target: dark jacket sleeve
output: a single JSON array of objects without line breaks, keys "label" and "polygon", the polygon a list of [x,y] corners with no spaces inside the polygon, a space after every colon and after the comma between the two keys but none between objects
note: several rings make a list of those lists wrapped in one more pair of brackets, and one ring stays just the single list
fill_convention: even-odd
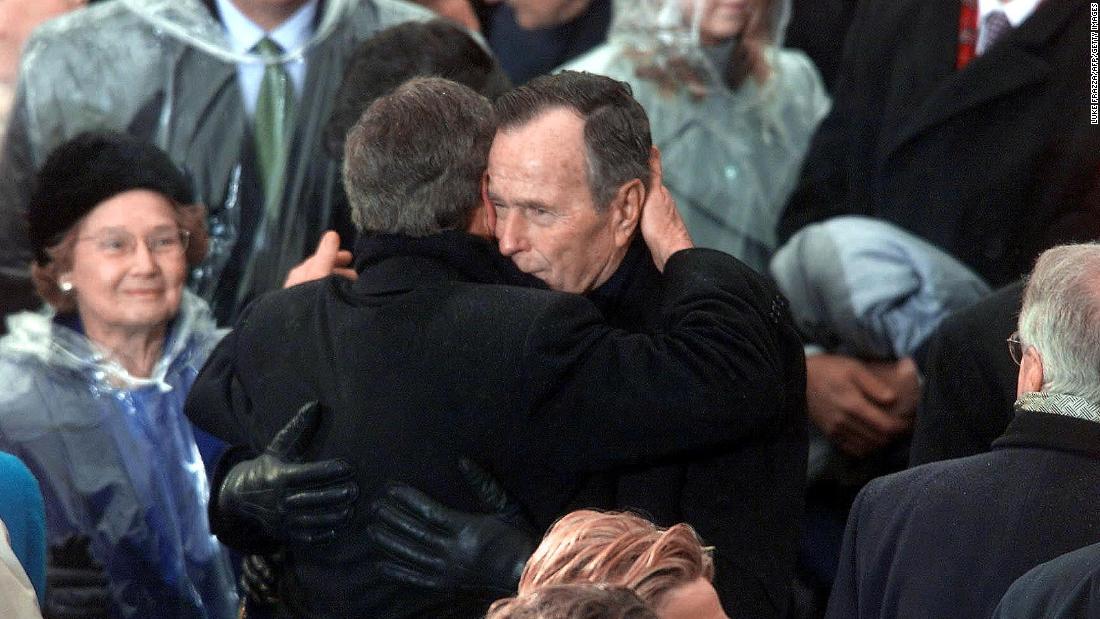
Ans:
[{"label": "dark jacket sleeve", "polygon": [[1016,580],[1002,598],[992,615],[993,619],[1029,619],[1039,617],[1047,619],[1073,619],[1085,617],[1100,617],[1100,544],[1094,544],[1061,556],[1053,560],[1035,567]]},{"label": "dark jacket sleeve", "polygon": [[[242,424],[252,408],[236,376],[236,360],[238,341],[235,331],[230,331],[218,344],[211,353],[191,388],[185,406],[185,413],[191,422],[206,432],[230,445],[250,445],[249,436]],[[260,447],[251,445],[258,452]]]},{"label": "dark jacket sleeve", "polygon": [[[30,140],[28,134],[23,98],[21,93],[13,106],[0,156],[0,316],[37,306],[41,303],[35,296],[29,277],[29,265],[32,259],[26,215],[35,168],[32,161]],[[4,322],[0,319],[0,332]]]},{"label": "dark jacket sleeve", "polygon": [[520,421],[515,432],[530,439],[516,441],[528,458],[541,457],[568,470],[595,471],[738,442],[789,422],[789,415],[805,416],[805,370],[801,344],[782,296],[764,278],[736,259],[714,250],[694,249],[673,254],[665,268],[666,287],[655,334],[632,334],[608,328],[587,302],[564,297],[534,320],[528,339],[527,362],[531,418]]},{"label": "dark jacket sleeve", "polygon": [[1012,417],[1018,369],[1008,354],[1006,339],[1015,330],[1024,284],[1020,282],[1001,289],[969,308],[946,319],[931,337],[922,368],[925,380],[910,449],[910,466],[987,452],[993,440],[1002,434]]},{"label": "dark jacket sleeve", "polygon": [[860,491],[852,505],[842,541],[836,575],[829,598],[825,619],[856,619],[860,617],[861,581],[865,574],[861,572],[860,559],[860,549],[858,545],[861,521],[865,510],[870,509],[873,500],[869,496],[874,490],[876,482],[872,481]]},{"label": "dark jacket sleeve", "polygon": [[[278,548],[277,543],[261,533],[256,527],[244,525],[241,521],[226,517],[218,511],[219,493],[228,471],[237,463],[257,456],[264,450],[251,442],[243,426],[251,409],[251,405],[243,390],[235,373],[238,342],[235,331],[231,331],[219,343],[211,353],[193,385],[185,405],[185,412],[189,420],[204,431],[224,441],[231,446],[221,456],[215,466],[211,481],[211,494],[208,505],[208,516],[212,532],[226,545],[242,553],[265,554]],[[243,324],[247,314],[237,323]]]}]

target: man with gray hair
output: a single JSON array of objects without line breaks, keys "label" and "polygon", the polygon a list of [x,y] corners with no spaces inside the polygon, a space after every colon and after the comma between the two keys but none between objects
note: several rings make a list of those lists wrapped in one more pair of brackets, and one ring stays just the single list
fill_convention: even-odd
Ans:
[{"label": "man with gray hair", "polygon": [[[233,332],[219,345],[194,385],[186,409],[192,421],[214,435],[258,454],[304,403],[319,401],[321,420],[306,448],[294,450],[309,459],[342,459],[351,464],[361,497],[373,501],[394,482],[411,483],[453,508],[470,511],[480,507],[457,464],[465,456],[498,478],[540,528],[562,515],[587,474],[683,453],[723,449],[768,421],[729,407],[729,394],[738,393],[745,410],[766,410],[787,396],[775,368],[800,349],[797,336],[774,288],[743,264],[720,252],[694,248],[667,192],[656,182],[640,206],[644,239],[665,279],[652,335],[633,334],[610,327],[593,304],[580,296],[508,285],[527,281],[488,239],[495,213],[484,208],[479,191],[495,126],[489,101],[467,88],[443,79],[415,79],[374,103],[350,131],[345,147],[344,179],[362,236],[357,248],[357,281],[336,277],[264,295],[246,309]],[[288,573],[281,584],[282,602],[293,616],[421,617],[482,616],[489,600],[462,588],[428,592],[384,580],[374,562],[379,559],[363,534],[370,510],[357,509],[344,529],[334,520],[325,542],[288,544]],[[270,452],[241,464],[257,474],[233,475],[232,500],[213,496],[215,531],[228,544],[251,553],[279,549],[278,531],[264,531],[265,515],[300,506],[293,489],[274,487],[263,478],[263,467],[280,456]]]},{"label": "man with gray hair", "polygon": [[1018,365],[1016,416],[986,454],[928,464],[872,481],[861,491],[852,508],[827,615],[834,618],[913,616],[936,617],[988,617],[1013,581],[1032,567],[1069,551],[1100,540],[1100,504],[1094,499],[1100,479],[1100,243],[1058,246],[1042,253],[1027,283],[1017,333],[1008,338],[1010,349]]},{"label": "man with gray hair", "polygon": [[[659,176],[650,177],[649,168],[659,158],[652,148],[648,117],[625,83],[589,73],[566,71],[536,79],[501,96],[494,104],[498,127],[488,159],[486,196],[496,216],[494,231],[501,253],[554,290],[586,295],[613,327],[660,334],[661,299],[674,283],[658,270],[661,249],[647,240],[653,235],[652,221],[647,230],[644,201],[663,190]],[[745,424],[740,441],[723,448],[682,453],[654,464],[639,464],[591,479],[573,505],[639,511],[664,527],[688,521],[714,549],[716,590],[731,617],[786,617],[803,504],[806,461],[804,361],[800,346],[783,344],[768,372],[770,380],[782,383],[781,398],[760,404],[753,384],[727,393],[727,408]],[[392,559],[390,573],[426,588],[455,587],[457,574],[491,574],[491,565],[468,565],[476,531],[485,546],[502,549],[500,525],[489,516],[456,515],[436,508],[425,497],[408,503],[397,513],[431,515],[420,519],[380,518],[388,535],[378,537]],[[428,556],[424,549],[426,538],[443,556]],[[775,311],[785,314],[786,301],[776,297]],[[754,328],[744,323],[741,337]]]}]

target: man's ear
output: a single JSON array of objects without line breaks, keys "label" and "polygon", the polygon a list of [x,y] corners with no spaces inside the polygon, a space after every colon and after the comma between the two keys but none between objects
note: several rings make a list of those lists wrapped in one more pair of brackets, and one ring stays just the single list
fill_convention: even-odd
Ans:
[{"label": "man's ear", "polygon": [[481,188],[481,193],[482,207],[484,210],[484,221],[490,238],[495,237],[496,217],[496,213],[488,195],[488,187],[489,177],[487,169],[482,177]]},{"label": "man's ear", "polygon": [[642,205],[645,199],[645,187],[640,179],[632,179],[619,188],[609,207],[615,243],[617,247],[624,247],[628,245],[637,229],[640,218]]},{"label": "man's ear", "polygon": [[1030,346],[1025,349],[1022,357],[1018,376],[1017,397],[1021,397],[1024,393],[1035,392],[1041,392],[1044,380],[1044,375],[1042,359],[1036,348]]},{"label": "man's ear", "polygon": [[488,175],[486,171],[482,178],[479,202],[471,214],[467,227],[469,233],[483,238],[492,239],[494,236],[496,221],[496,217],[495,210],[492,206],[488,198],[487,190],[488,182]]}]

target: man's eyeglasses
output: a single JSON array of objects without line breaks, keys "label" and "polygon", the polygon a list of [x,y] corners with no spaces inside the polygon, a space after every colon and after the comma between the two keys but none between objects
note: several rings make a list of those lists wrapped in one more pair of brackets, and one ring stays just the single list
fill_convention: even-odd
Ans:
[{"label": "man's eyeglasses", "polygon": [[1023,357],[1024,350],[1026,349],[1026,345],[1019,339],[1019,333],[1014,331],[1007,339],[1009,353],[1015,364],[1020,365]]},{"label": "man's eyeglasses", "polygon": [[[130,233],[123,231],[109,231],[93,236],[79,237],[77,241],[92,241],[97,252],[107,257],[120,257],[132,255],[137,247],[137,239]],[[151,254],[164,256],[182,255],[189,246],[190,235],[189,231],[176,229],[153,233],[142,239]]]}]

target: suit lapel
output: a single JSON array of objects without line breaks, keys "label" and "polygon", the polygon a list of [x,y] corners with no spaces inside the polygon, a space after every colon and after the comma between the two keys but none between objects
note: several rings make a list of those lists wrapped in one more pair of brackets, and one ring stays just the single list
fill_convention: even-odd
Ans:
[{"label": "suit lapel", "polygon": [[[1052,69],[1040,54],[1046,41],[1063,29],[1083,0],[1050,0],[1040,5],[1032,16],[983,55],[975,59],[962,70],[948,76],[921,102],[917,104],[916,111],[908,121],[899,125],[899,129],[884,151],[887,156],[924,132],[962,113],[1047,79]],[[957,36],[957,23],[954,31]]]}]

